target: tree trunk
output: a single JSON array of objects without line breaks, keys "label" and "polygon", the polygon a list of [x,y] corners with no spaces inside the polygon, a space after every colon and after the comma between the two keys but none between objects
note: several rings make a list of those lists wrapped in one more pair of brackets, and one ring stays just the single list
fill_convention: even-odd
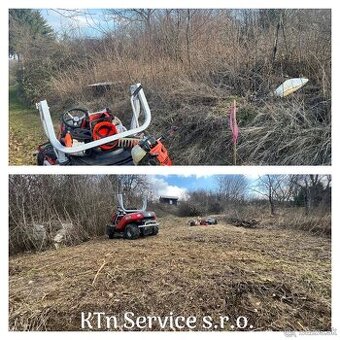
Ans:
[{"label": "tree trunk", "polygon": [[273,193],[271,183],[269,185],[269,193],[268,197],[270,206],[270,211],[271,215],[274,215],[275,214],[275,210],[273,198]]},{"label": "tree trunk", "polygon": [[305,179],[305,214],[308,215],[309,215],[311,208],[311,192],[310,187],[306,178]]}]

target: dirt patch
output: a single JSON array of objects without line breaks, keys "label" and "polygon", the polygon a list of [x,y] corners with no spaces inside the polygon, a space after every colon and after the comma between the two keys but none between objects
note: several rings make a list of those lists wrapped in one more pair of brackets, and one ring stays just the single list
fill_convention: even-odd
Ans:
[{"label": "dirt patch", "polygon": [[206,314],[214,318],[227,314],[233,323],[239,315],[246,315],[254,330],[331,330],[331,256],[330,239],[317,237],[291,230],[244,229],[228,225],[187,227],[185,219],[160,218],[161,228],[159,235],[133,241],[97,239],[78,246],[48,251],[37,254],[26,254],[10,258],[9,298],[10,304],[9,328],[13,330],[80,330],[80,313],[90,311],[100,311],[112,315],[122,315],[128,310],[138,315],[167,315],[171,312],[184,316],[195,315],[199,320]]}]

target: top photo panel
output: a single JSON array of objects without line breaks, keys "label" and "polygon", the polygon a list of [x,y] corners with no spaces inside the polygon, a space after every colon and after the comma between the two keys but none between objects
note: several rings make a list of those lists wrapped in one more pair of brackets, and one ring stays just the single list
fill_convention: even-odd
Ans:
[{"label": "top photo panel", "polygon": [[9,165],[91,165],[104,166],[127,165],[225,165],[331,165],[331,9],[59,9],[9,9]]}]

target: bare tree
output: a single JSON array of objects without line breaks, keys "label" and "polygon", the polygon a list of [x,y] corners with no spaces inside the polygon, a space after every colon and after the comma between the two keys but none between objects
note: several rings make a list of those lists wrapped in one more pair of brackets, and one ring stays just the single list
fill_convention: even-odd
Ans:
[{"label": "bare tree", "polygon": [[248,186],[247,180],[244,175],[224,175],[222,176],[218,176],[217,180],[219,187],[218,191],[221,197],[228,202],[238,202],[244,200]]},{"label": "bare tree", "polygon": [[273,215],[275,214],[275,202],[282,202],[286,200],[290,197],[290,188],[285,184],[287,184],[286,180],[288,176],[282,175],[265,175],[259,177],[257,182],[253,190],[258,193],[267,198],[269,203],[270,210],[270,214]]},{"label": "bare tree", "polygon": [[[291,183],[295,186],[295,193],[298,194],[301,192],[303,194],[305,211],[306,215],[310,214],[311,210],[317,206],[323,198],[324,193],[330,197],[331,175],[318,175],[310,174],[308,175],[291,175],[290,178]],[[330,206],[330,199],[327,198],[326,201]]]},{"label": "bare tree", "polygon": [[118,175],[118,182],[115,194],[118,193],[123,193],[126,206],[133,208],[140,208],[141,202],[144,198],[152,198],[152,188],[147,176],[145,175]]}]

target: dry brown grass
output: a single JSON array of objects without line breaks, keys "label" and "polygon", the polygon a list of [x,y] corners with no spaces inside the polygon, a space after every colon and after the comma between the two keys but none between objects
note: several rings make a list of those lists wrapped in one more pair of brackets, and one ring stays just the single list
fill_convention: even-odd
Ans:
[{"label": "dry brown grass", "polygon": [[306,164],[331,164],[331,131],[330,102],[319,99],[316,104],[307,94],[303,93],[296,95],[288,100],[270,100],[253,109],[253,119],[245,126],[241,130],[241,138],[239,148],[240,156],[246,164],[267,164],[272,165],[279,164],[283,165]]},{"label": "dry brown grass", "polygon": [[[109,107],[128,125],[131,112],[128,89],[130,84],[140,82],[144,87],[154,117],[148,132],[157,136],[166,134],[173,125],[179,127],[176,134],[166,142],[175,165],[233,165],[231,137],[226,115],[229,107],[235,98],[239,107],[238,117],[241,130],[238,148],[237,165],[326,165],[331,163],[331,39],[330,10],[284,10],[280,13],[270,10],[262,17],[258,11],[246,10],[237,12],[228,10],[188,10],[154,11],[149,22],[144,21],[145,17],[121,27],[98,40],[68,39],[55,42],[42,58],[52,61],[45,66],[37,60],[37,51],[33,51],[25,57],[26,78],[35,80],[30,82],[27,91],[35,90],[30,99],[34,101],[46,98],[54,113],[59,114],[72,106],[84,106],[93,111]],[[268,98],[268,94],[287,78],[303,77],[311,79],[307,86],[289,99],[275,100]],[[114,84],[109,92],[98,99],[89,88],[90,83],[109,81]],[[284,19],[284,31],[279,31],[277,51],[273,58],[273,47],[279,15]],[[37,72],[37,65],[43,69]]]},{"label": "dry brown grass", "polygon": [[286,228],[305,231],[313,235],[321,235],[329,237],[331,236],[331,217],[330,213],[324,213],[318,214],[318,212],[309,214],[310,215],[301,214],[301,212],[293,211],[292,212],[284,215],[278,215],[272,224],[280,228]]},{"label": "dry brown grass", "polygon": [[329,211],[322,208],[321,207],[312,209],[307,215],[304,207],[275,207],[275,215],[270,215],[270,210],[269,206],[263,205],[242,205],[235,207],[229,207],[223,215],[219,216],[219,219],[227,223],[230,223],[234,221],[243,220],[247,221],[256,220],[262,228],[273,229],[289,229],[303,231],[308,233],[311,235],[316,235],[326,237],[331,237],[331,215]]},{"label": "dry brown grass", "polygon": [[[156,135],[166,134],[173,126],[178,127],[176,133],[165,142],[176,165],[233,165],[231,137],[227,116],[232,100],[236,99],[239,110],[238,117],[240,128],[237,165],[315,165],[331,163],[331,122],[330,99],[322,96],[320,87],[315,91],[315,79],[312,87],[295,94],[290,98],[253,100],[253,86],[246,80],[237,85],[232,75],[223,80],[224,85],[220,87],[205,78],[209,76],[204,72],[194,77],[188,74],[183,65],[179,65],[169,60],[160,59],[156,64],[139,63],[128,59],[123,64],[97,60],[93,69],[68,71],[52,80],[54,88],[50,100],[56,111],[60,111],[60,105],[64,108],[71,105],[80,105],[95,110],[105,106],[111,107],[116,114],[120,116],[125,124],[129,124],[130,110],[127,90],[130,84],[141,81],[145,89],[153,115],[153,119],[148,131]],[[87,87],[90,82],[117,80],[111,91],[101,98],[95,98]],[[267,81],[272,83],[271,90],[285,79],[272,74]],[[197,65],[197,72],[203,65]],[[224,79],[222,74],[216,77]],[[268,95],[269,88],[264,92]]]},{"label": "dry brown grass", "polygon": [[[162,225],[159,236],[132,241],[97,239],[78,246],[40,253],[15,256],[10,258],[9,297],[10,305],[9,328],[13,330],[80,330],[80,311],[102,311],[112,315],[120,315],[127,311],[140,315],[167,315],[172,311],[176,315],[196,315],[199,319],[204,315],[218,316],[229,315],[234,325],[236,316],[246,315],[255,330],[331,330],[331,240],[292,230],[244,229],[225,224],[210,226],[188,227],[185,219],[168,217],[160,220]],[[105,260],[106,265],[98,272]]]}]

